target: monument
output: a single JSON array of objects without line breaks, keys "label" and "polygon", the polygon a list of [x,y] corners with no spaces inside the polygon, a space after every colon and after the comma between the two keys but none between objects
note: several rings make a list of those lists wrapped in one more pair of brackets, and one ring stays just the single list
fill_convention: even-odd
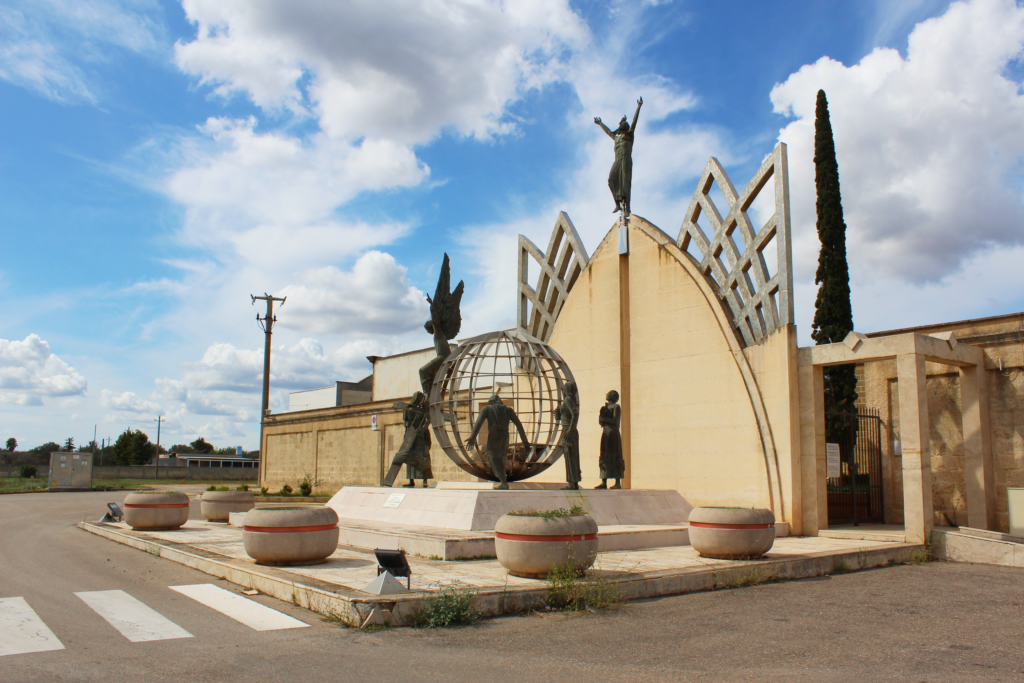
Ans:
[{"label": "monument", "polygon": [[613,213],[622,212],[627,218],[630,214],[630,204],[632,169],[632,160],[631,155],[635,131],[640,111],[643,101],[642,97],[637,100],[637,107],[631,126],[624,114],[619,125],[613,132],[602,121],[600,117],[595,117],[594,121],[614,142],[615,159],[609,174],[608,185],[615,202]]}]

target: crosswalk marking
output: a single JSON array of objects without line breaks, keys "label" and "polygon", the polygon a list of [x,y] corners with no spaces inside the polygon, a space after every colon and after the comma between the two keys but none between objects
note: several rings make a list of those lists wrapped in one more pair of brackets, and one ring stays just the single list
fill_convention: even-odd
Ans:
[{"label": "crosswalk marking", "polygon": [[22,597],[11,597],[9,598],[0,598],[0,656],[20,654],[64,649],[64,646]]},{"label": "crosswalk marking", "polygon": [[171,589],[224,614],[257,631],[264,631],[308,627],[308,624],[254,601],[212,584],[197,584],[181,586],[170,586]]},{"label": "crosswalk marking", "polygon": [[135,598],[120,589],[103,591],[79,592],[75,594],[123,635],[131,642],[141,642],[194,637],[190,633]]}]

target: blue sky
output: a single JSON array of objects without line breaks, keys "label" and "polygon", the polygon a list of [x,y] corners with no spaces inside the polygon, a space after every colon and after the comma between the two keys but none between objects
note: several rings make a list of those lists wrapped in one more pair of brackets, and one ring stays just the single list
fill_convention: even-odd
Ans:
[{"label": "blue sky", "polygon": [[30,447],[51,439],[111,437],[165,415],[164,444],[202,437],[219,445],[257,446],[262,342],[249,293],[288,295],[275,336],[272,409],[286,408],[288,391],[361,378],[370,371],[365,358],[425,346],[423,292],[433,288],[442,252],[452,254],[454,276],[466,279],[465,335],[514,325],[515,239],[521,232],[543,246],[559,210],[566,210],[592,251],[613,221],[605,180],[613,152],[591,118],[615,121],[645,98],[634,154],[633,210],[674,235],[708,156],[717,156],[740,188],[780,139],[789,145],[798,329],[807,344],[814,296],[813,106],[818,87],[829,93],[849,234],[855,324],[863,332],[1022,310],[1022,205],[1024,11],[1011,0],[847,2],[662,2],[199,0],[4,0],[0,2],[0,293],[0,435]]}]

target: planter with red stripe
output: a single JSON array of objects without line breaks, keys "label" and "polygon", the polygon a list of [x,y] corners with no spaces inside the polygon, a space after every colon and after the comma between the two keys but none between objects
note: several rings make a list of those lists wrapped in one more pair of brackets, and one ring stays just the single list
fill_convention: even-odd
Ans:
[{"label": "planter with red stripe", "polygon": [[545,578],[554,568],[572,566],[581,573],[591,566],[595,560],[597,548],[597,524],[589,515],[559,517],[546,517],[506,514],[499,519],[495,527],[495,549],[498,560],[512,575],[529,578]]},{"label": "planter with red stripe", "polygon": [[703,557],[722,559],[753,559],[761,556],[770,550],[773,545],[775,536],[775,519],[773,513],[766,509],[759,509],[699,507],[692,510],[689,517],[689,536],[691,545]]},{"label": "planter with red stripe", "polygon": [[255,508],[246,512],[244,520],[243,539],[246,552],[257,564],[286,566],[316,564],[325,561],[338,547],[339,534],[337,513],[333,509],[322,506],[304,506],[300,507]]},{"label": "planter with red stripe", "polygon": [[127,495],[123,504],[125,522],[135,530],[146,531],[171,530],[180,528],[189,518],[190,502],[186,494],[178,492],[153,491],[155,492],[134,492]]},{"label": "planter with red stripe", "polygon": [[207,491],[202,494],[200,507],[202,516],[209,521],[227,523],[231,512],[246,512],[255,507],[254,493],[246,491]]}]

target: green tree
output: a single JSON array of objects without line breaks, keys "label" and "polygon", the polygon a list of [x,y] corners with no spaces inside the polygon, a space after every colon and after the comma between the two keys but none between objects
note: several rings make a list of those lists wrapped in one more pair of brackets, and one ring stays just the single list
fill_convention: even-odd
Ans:
[{"label": "green tree", "polygon": [[30,450],[29,453],[37,458],[44,459],[47,463],[49,460],[49,453],[58,452],[62,450],[62,447],[58,444],[51,441]]},{"label": "green tree", "polygon": [[181,444],[175,444],[170,447],[169,451],[174,453],[183,454],[195,454],[195,449],[191,445]]},{"label": "green tree", "polygon": [[205,441],[204,437],[200,437],[190,444],[195,453],[207,454],[211,454],[215,451],[215,447],[211,444]]},{"label": "green tree", "polygon": [[[846,249],[846,228],[842,208],[838,168],[827,100],[823,89],[817,92],[814,157],[817,200],[817,229],[821,246],[815,281],[819,286],[817,295],[811,336],[818,345],[840,342],[854,329],[853,323]],[[855,364],[839,366],[831,366],[825,369],[824,385],[826,405],[832,410],[850,413],[857,398]]]},{"label": "green tree", "polygon": [[66,439],[66,440],[64,445],[61,450],[67,452],[73,452],[75,449],[74,440],[73,436]]},{"label": "green tree", "polygon": [[152,458],[156,449],[149,439],[148,435],[138,430],[129,429],[120,435],[114,445],[114,460],[119,465],[143,465]]},{"label": "green tree", "polygon": [[95,440],[91,440],[91,441],[85,444],[78,447],[78,452],[91,452],[95,449],[98,450],[98,445]]},{"label": "green tree", "polygon": [[9,452],[13,453],[17,449],[18,443],[16,438],[11,437],[6,440],[6,447]]}]

